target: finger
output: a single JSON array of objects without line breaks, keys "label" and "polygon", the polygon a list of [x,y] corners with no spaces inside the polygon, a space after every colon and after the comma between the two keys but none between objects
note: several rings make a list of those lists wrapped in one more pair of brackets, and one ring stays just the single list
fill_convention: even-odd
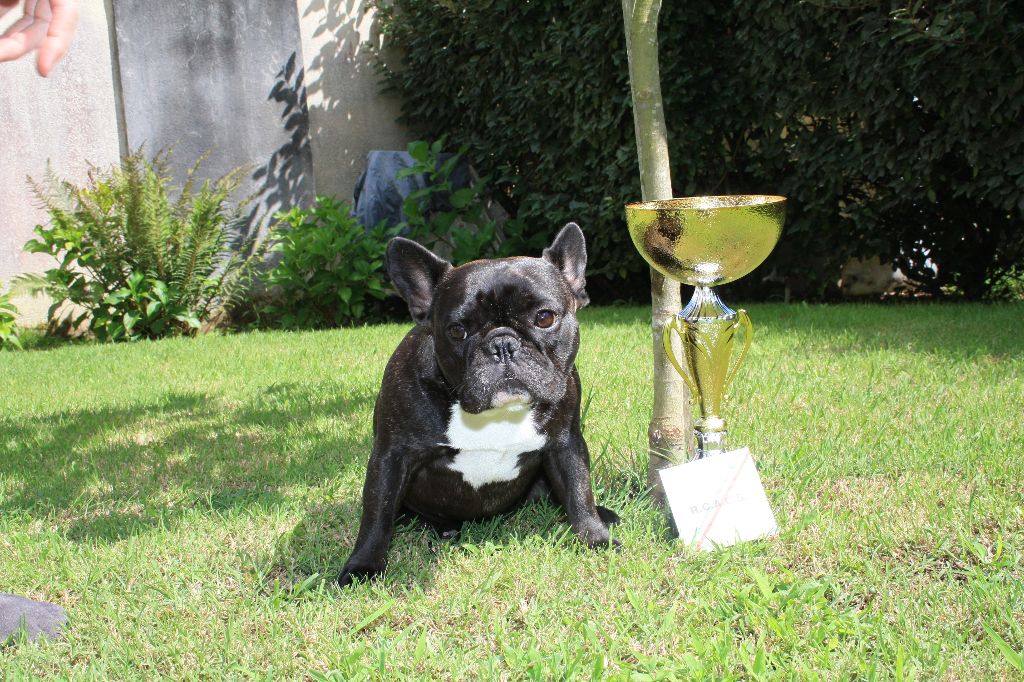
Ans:
[{"label": "finger", "polygon": [[67,52],[79,17],[78,0],[50,0],[50,7],[52,15],[46,37],[39,48],[37,67],[39,72],[43,77],[48,76],[53,68]]},{"label": "finger", "polygon": [[47,26],[44,22],[32,21],[27,25],[14,32],[9,32],[0,38],[0,61],[6,61],[16,59],[24,55],[36,47],[46,35]]}]

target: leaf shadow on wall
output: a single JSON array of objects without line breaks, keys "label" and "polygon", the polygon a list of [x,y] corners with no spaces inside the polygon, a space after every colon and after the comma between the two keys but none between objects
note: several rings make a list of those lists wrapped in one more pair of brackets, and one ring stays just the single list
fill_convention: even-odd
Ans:
[{"label": "leaf shadow on wall", "polygon": [[395,122],[400,112],[400,100],[383,92],[378,74],[377,55],[388,61],[391,57],[378,21],[372,13],[373,3],[366,0],[345,0],[339,3],[323,0],[308,0],[298,5],[302,20],[316,22],[312,37],[305,46],[315,45],[317,50],[306,55],[308,96],[311,121],[310,135],[315,141],[315,152],[320,162],[317,168],[318,192],[351,200],[358,176],[365,168],[367,152],[371,149],[405,149],[410,136]]},{"label": "leaf shadow on wall", "polygon": [[309,114],[306,102],[305,72],[299,63],[298,51],[293,51],[286,62],[277,73],[275,82],[267,98],[281,106],[280,119],[288,140],[274,152],[266,163],[256,168],[251,177],[257,188],[253,193],[257,199],[234,239],[233,247],[247,256],[256,247],[255,231],[262,226],[271,227],[275,221],[274,214],[297,205],[306,208],[311,206],[315,193],[314,180],[310,172],[312,168],[312,152],[309,134]]}]

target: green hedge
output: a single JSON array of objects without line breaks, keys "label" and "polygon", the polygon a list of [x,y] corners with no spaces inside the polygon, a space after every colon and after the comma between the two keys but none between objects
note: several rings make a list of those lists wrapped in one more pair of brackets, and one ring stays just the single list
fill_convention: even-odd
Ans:
[{"label": "green hedge", "polygon": [[[957,292],[973,298],[991,295],[996,282],[1024,258],[1024,4],[1008,2],[818,3],[749,0],[731,3],[664,3],[661,18],[660,60],[676,195],[727,193],[782,193],[791,198],[787,226],[778,250],[758,273],[772,273],[809,298],[825,295],[847,257],[876,255],[894,260],[933,291]],[[534,231],[548,234],[571,218],[585,227],[590,245],[592,282],[607,295],[644,294],[647,269],[628,242],[621,205],[640,196],[620,3],[603,1],[503,0],[439,3],[432,0],[397,0],[382,7],[388,43],[401,54],[394,71],[382,66],[387,88],[402,98],[404,121],[425,138],[446,137],[454,148],[465,144],[480,171],[500,179],[501,200]],[[741,281],[748,295],[771,293],[771,285],[754,276]]]}]

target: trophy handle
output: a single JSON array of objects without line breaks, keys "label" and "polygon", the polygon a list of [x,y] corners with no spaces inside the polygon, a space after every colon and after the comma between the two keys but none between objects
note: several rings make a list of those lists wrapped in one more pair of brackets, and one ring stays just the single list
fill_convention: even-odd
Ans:
[{"label": "trophy handle", "polygon": [[742,328],[742,344],[736,360],[732,365],[726,377],[724,387],[729,386],[736,372],[743,362],[752,341],[753,330],[751,320],[745,310],[742,309],[738,311],[738,318],[733,327],[734,332],[738,328]]},{"label": "trophy handle", "polygon": [[679,362],[672,348],[672,333],[675,332],[680,336],[681,341],[685,342],[682,338],[682,332],[678,329],[681,322],[679,318],[674,316],[671,321],[666,324],[663,331],[663,342],[666,355],[668,359],[678,373],[684,380],[693,396],[697,396],[697,388],[692,377],[683,367]]}]

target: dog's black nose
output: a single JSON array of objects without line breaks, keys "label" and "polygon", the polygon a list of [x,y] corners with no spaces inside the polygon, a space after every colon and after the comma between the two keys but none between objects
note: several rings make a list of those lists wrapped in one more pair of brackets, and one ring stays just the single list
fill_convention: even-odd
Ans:
[{"label": "dog's black nose", "polygon": [[514,355],[522,346],[521,341],[515,336],[511,334],[500,334],[490,339],[488,343],[488,347],[492,355],[498,362],[507,363],[513,359]]}]

